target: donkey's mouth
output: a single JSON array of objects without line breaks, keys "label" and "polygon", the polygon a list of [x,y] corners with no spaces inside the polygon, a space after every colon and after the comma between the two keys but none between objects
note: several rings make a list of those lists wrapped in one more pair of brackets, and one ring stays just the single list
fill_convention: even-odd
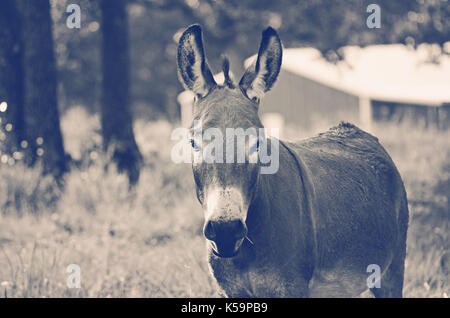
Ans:
[{"label": "donkey's mouth", "polygon": [[238,249],[238,250],[231,253],[226,253],[222,252],[222,253],[217,252],[213,247],[212,251],[215,256],[222,258],[232,258],[234,257],[239,253],[240,249]]},{"label": "donkey's mouth", "polygon": [[244,239],[240,239],[233,244],[227,244],[225,245],[219,244],[213,241],[208,241],[211,245],[211,249],[214,255],[221,258],[231,258],[236,256],[239,254],[243,240]]}]

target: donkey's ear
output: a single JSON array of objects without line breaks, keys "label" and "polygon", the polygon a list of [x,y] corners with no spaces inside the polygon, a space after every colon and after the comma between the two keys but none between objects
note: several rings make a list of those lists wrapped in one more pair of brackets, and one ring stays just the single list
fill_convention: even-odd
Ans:
[{"label": "donkey's ear", "polygon": [[282,47],[280,39],[276,31],[273,28],[269,27],[263,31],[262,38],[256,62],[249,67],[248,67],[240,81],[239,85],[249,98],[253,100],[260,100],[266,92],[270,90],[276,80],[279,73],[282,61]]},{"label": "donkey's ear", "polygon": [[198,25],[192,25],[184,31],[179,41],[177,56],[178,72],[180,81],[186,89],[189,89],[199,96],[202,97],[206,96],[211,89],[216,85],[216,83],[206,61],[203,45],[201,27]]}]

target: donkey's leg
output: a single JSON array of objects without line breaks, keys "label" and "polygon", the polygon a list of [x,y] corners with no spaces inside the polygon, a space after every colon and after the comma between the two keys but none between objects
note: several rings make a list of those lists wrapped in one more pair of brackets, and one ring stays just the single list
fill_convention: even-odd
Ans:
[{"label": "donkey's leg", "polygon": [[316,272],[310,283],[309,290],[309,298],[348,298],[357,297],[367,289],[366,283],[367,273],[359,271],[344,269],[346,268],[337,268],[330,270]]},{"label": "donkey's leg", "polygon": [[370,289],[373,294],[376,298],[402,298],[402,293],[404,274],[404,257],[401,257],[401,255],[396,255],[393,260],[391,264],[385,273],[382,277],[380,283],[380,288],[375,287]]},{"label": "donkey's leg", "polygon": [[392,262],[380,281],[380,288],[372,288],[371,291],[376,298],[402,298],[402,293],[404,277],[404,268],[406,253],[406,244],[408,221],[408,209],[406,200],[404,200],[399,214],[399,239]]}]

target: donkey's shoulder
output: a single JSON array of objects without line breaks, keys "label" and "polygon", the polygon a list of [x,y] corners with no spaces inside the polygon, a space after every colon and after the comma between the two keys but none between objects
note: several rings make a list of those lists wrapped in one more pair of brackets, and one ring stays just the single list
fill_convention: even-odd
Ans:
[{"label": "donkey's shoulder", "polygon": [[378,139],[374,136],[362,130],[353,124],[346,122],[341,122],[340,124],[331,128],[327,131],[319,134],[315,139],[318,140],[339,140],[346,141],[355,140],[353,141],[360,140],[364,140],[368,142],[378,143]]},{"label": "donkey's shoulder", "polygon": [[327,131],[319,134],[318,135],[295,143],[295,146],[307,148],[312,151],[320,151],[320,152],[340,154],[344,156],[347,154],[357,154],[378,153],[381,155],[387,154],[376,137],[362,130],[353,124],[346,122],[341,122],[340,124],[331,128]]},{"label": "donkey's shoulder", "polygon": [[307,163],[314,166],[324,166],[326,171],[328,168],[337,169],[336,166],[344,166],[349,165],[354,168],[358,165],[362,170],[373,169],[380,171],[391,171],[394,167],[392,160],[377,138],[353,125],[353,124],[342,122],[340,124],[314,137],[289,144],[292,150]]}]

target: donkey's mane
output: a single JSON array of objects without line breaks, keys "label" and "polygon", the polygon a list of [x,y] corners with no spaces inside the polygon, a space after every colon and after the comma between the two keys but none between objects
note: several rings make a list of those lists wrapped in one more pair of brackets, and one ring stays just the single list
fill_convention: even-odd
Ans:
[{"label": "donkey's mane", "polygon": [[235,86],[232,79],[231,78],[229,72],[229,60],[226,56],[222,56],[222,69],[224,76],[224,85],[228,86],[230,88],[235,88]]}]

